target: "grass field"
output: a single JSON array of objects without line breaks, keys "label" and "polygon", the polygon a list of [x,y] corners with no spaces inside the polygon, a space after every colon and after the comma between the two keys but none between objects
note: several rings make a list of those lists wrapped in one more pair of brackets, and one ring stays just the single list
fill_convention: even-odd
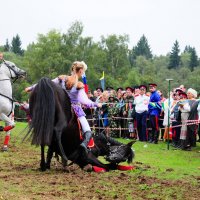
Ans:
[{"label": "grass field", "polygon": [[[26,132],[21,132],[26,128],[26,123],[18,123],[13,131],[10,143],[10,148],[8,152],[0,152],[0,199],[77,199],[164,199],[200,199],[200,143],[191,151],[186,151],[176,150],[170,146],[168,151],[166,143],[160,142],[158,145],[139,142],[136,142],[133,147],[135,151],[135,158],[132,165],[135,166],[135,170],[129,171],[114,171],[103,173],[89,173],[82,170],[76,166],[72,166],[69,173],[63,172],[62,167],[54,158],[51,170],[46,172],[41,172],[38,170],[40,158],[40,148],[31,146],[29,141],[21,142]],[[0,132],[0,145],[3,145],[3,141],[5,133]],[[129,140],[118,139],[126,144]]]}]

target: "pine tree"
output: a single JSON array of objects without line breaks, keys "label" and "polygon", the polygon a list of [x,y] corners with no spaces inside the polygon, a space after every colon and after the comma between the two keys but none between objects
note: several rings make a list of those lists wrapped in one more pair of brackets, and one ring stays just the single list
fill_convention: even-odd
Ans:
[{"label": "pine tree", "polygon": [[11,45],[12,43],[11,47],[11,51],[16,54],[21,55],[23,55],[24,51],[22,50],[21,45],[22,44],[20,38],[18,34],[17,33],[16,37],[13,37],[12,41]]},{"label": "pine tree", "polygon": [[177,40],[176,40],[173,47],[172,46],[172,50],[170,54],[169,59],[170,59],[169,62],[168,68],[170,69],[174,68],[178,68],[180,63],[180,59],[179,52],[180,54],[179,44]]},{"label": "pine tree", "polygon": [[191,50],[190,57],[190,61],[189,66],[191,70],[192,71],[195,69],[193,68],[198,66],[198,58],[195,48],[192,48]]},{"label": "pine tree", "polygon": [[147,60],[148,59],[151,59],[152,57],[152,53],[149,45],[148,42],[147,38],[143,35],[140,39],[137,44],[133,49],[133,53],[131,53],[135,56],[145,56]]},{"label": "pine tree", "polygon": [[186,45],[184,51],[184,53],[191,53],[193,49],[190,45]]},{"label": "pine tree", "polygon": [[4,46],[4,50],[5,52],[9,52],[11,47],[10,46],[7,38],[6,40],[6,44]]}]

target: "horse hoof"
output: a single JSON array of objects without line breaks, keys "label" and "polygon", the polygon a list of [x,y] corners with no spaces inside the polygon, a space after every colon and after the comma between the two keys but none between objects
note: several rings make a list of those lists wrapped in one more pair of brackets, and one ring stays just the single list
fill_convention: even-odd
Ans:
[{"label": "horse hoof", "polygon": [[70,171],[68,167],[63,167],[63,172],[68,173],[70,173]]},{"label": "horse hoof", "polygon": [[46,171],[46,168],[39,168],[39,171],[43,172]]},{"label": "horse hoof", "polygon": [[90,164],[86,164],[88,165],[84,166],[83,170],[87,172],[92,172],[93,170],[93,166]]},{"label": "horse hoof", "polygon": [[50,166],[48,164],[46,167],[47,170],[50,170]]},{"label": "horse hoof", "polygon": [[5,147],[2,147],[2,152],[7,152],[8,151],[8,147],[7,146],[3,146]]}]

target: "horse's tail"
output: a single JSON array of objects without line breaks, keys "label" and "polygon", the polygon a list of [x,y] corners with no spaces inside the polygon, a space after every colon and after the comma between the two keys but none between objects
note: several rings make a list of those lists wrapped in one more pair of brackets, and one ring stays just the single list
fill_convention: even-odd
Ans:
[{"label": "horse's tail", "polygon": [[30,133],[32,129],[32,144],[39,145],[50,145],[52,140],[53,132],[54,128],[55,108],[55,98],[51,80],[48,78],[42,78],[38,83],[34,89],[31,95],[30,100],[30,114],[32,119],[31,120]]}]

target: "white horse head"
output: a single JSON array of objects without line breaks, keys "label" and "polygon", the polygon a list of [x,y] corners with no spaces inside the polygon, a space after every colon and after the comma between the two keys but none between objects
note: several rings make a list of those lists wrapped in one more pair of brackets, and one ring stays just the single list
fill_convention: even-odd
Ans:
[{"label": "white horse head", "polygon": [[7,134],[4,143],[4,147],[7,148],[7,146],[9,139],[10,132],[9,130],[13,128],[15,125],[13,117],[12,119],[12,114],[14,110],[14,108],[12,96],[12,88],[11,79],[14,79],[13,82],[17,79],[25,76],[26,74],[27,73],[23,70],[19,68],[13,63],[9,61],[3,61],[3,62],[0,66],[0,120],[4,121],[6,126],[4,128],[0,127],[1,129],[7,132]]},{"label": "white horse head", "polygon": [[11,79],[24,77],[26,74],[27,73],[23,70],[19,68],[12,62],[8,61],[4,61],[0,66],[0,73],[1,77],[5,77]]}]

